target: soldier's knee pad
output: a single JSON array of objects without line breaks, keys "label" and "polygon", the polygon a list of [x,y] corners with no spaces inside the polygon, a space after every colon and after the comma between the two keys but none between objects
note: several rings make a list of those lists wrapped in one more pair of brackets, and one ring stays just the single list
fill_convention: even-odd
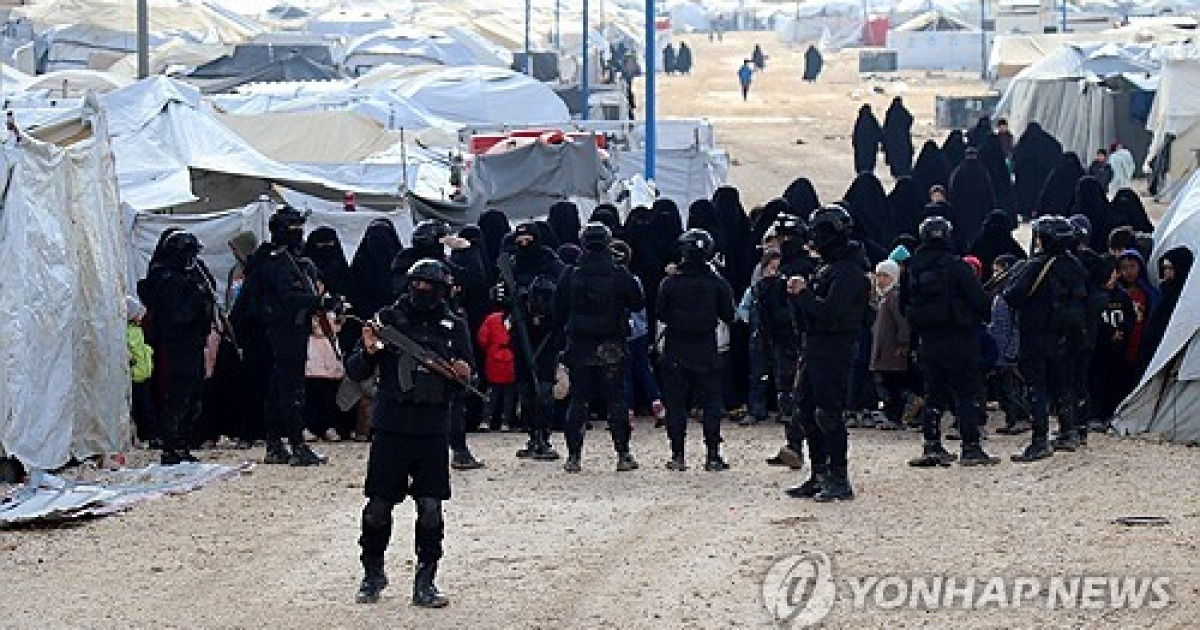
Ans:
[{"label": "soldier's knee pad", "polygon": [[384,529],[390,527],[392,522],[392,511],[394,503],[382,499],[374,498],[370,498],[363,510],[363,524],[366,528],[373,529]]},{"label": "soldier's knee pad", "polygon": [[433,498],[425,498],[416,498],[417,519],[416,521],[417,527],[424,529],[433,529],[440,528],[443,523],[443,518],[441,504],[441,500]]}]

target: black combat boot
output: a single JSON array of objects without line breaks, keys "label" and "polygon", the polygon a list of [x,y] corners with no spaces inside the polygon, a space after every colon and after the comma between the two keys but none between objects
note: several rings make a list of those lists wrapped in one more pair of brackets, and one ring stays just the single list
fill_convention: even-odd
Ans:
[{"label": "black combat boot", "polygon": [[1052,449],[1057,452],[1073,452],[1081,445],[1074,430],[1066,427],[1060,427],[1060,430],[1051,444]]},{"label": "black combat boot", "polygon": [[320,455],[316,453],[306,444],[301,443],[293,446],[291,457],[288,463],[294,467],[301,467],[316,466],[325,463],[325,459]]},{"label": "black combat boot", "polygon": [[623,472],[635,470],[639,469],[639,465],[630,453],[628,451],[618,454],[618,460],[616,468],[617,472]]},{"label": "black combat boot", "polygon": [[183,460],[178,451],[168,449],[161,452],[160,459],[160,464],[163,466],[172,466],[177,465],[183,462]]},{"label": "black combat boot", "polygon": [[264,460],[264,464],[271,464],[284,465],[288,464],[291,458],[291,454],[280,440],[267,441],[266,448],[266,454]]},{"label": "black combat boot", "polygon": [[373,566],[366,569],[364,577],[356,594],[356,602],[362,604],[373,604],[379,601],[381,593],[389,584],[388,580],[382,566]]},{"label": "black combat boot", "polygon": [[995,465],[999,463],[999,458],[994,457],[985,452],[979,443],[972,444],[964,443],[961,457],[959,461],[960,465],[968,467],[975,466],[982,466]]},{"label": "black combat boot", "polygon": [[820,492],[813,499],[818,502],[829,502],[846,500],[850,500],[854,498],[854,493],[848,477],[848,470],[844,467],[832,468]]},{"label": "black combat boot", "polygon": [[448,605],[448,599],[441,594],[434,583],[437,570],[437,562],[418,563],[413,590],[413,605],[426,608],[442,608]]},{"label": "black combat boot", "polygon": [[563,467],[564,471],[568,473],[577,473],[581,472],[581,458],[579,454],[573,454],[575,453],[569,455]]},{"label": "black combat boot", "polygon": [[549,430],[543,432],[532,458],[538,461],[556,461],[560,459],[559,453],[554,449],[549,440]]},{"label": "black combat boot", "polygon": [[816,496],[820,492],[824,485],[826,480],[827,474],[824,469],[814,469],[808,480],[798,486],[786,489],[785,492],[791,498],[810,499]]},{"label": "black combat boot", "polygon": [[923,452],[920,457],[910,460],[909,465],[915,467],[946,467],[955,461],[956,456],[946,451],[940,442],[926,442],[923,447]]},{"label": "black combat boot", "polygon": [[516,452],[516,457],[523,459],[532,459],[537,453],[540,446],[539,442],[533,438],[530,438],[525,447]]},{"label": "black combat boot", "polygon": [[677,452],[672,455],[670,460],[666,463],[665,468],[674,471],[686,471],[688,468],[686,461],[682,452]]},{"label": "black combat boot", "polygon": [[1029,463],[1048,458],[1052,456],[1054,451],[1046,440],[1044,438],[1034,441],[1021,453],[1011,456],[1011,461],[1019,463]]},{"label": "black combat boot", "polygon": [[452,454],[451,467],[456,470],[472,470],[484,468],[485,464],[481,461],[476,459],[470,451],[457,451]]},{"label": "black combat boot", "polygon": [[716,472],[729,470],[730,466],[722,458],[717,448],[709,448],[708,451],[704,468],[707,471]]}]

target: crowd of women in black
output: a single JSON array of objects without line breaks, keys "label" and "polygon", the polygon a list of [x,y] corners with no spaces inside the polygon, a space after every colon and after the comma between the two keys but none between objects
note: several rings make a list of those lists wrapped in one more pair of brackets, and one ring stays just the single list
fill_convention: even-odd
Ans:
[{"label": "crowd of women in black", "polygon": [[[806,442],[813,457],[812,432],[837,433],[848,426],[916,427],[929,385],[914,362],[920,342],[907,319],[917,292],[906,268],[938,248],[966,264],[989,304],[978,320],[979,377],[1006,414],[1002,433],[1028,430],[1047,394],[1030,396],[1020,357],[1021,306],[1005,303],[1006,290],[1020,277],[1027,250],[1013,235],[1022,217],[1062,218],[1042,221],[1034,255],[1068,256],[1086,271],[1086,339],[1072,349],[1080,427],[1104,426],[1160,342],[1193,260],[1187,249],[1173,250],[1158,260],[1160,285],[1147,272],[1149,219],[1136,193],[1124,188],[1110,198],[1102,185],[1034,123],[1016,140],[986,119],[967,133],[953,132],[943,145],[927,141],[913,162],[910,116],[897,98],[881,127],[865,107],[855,129],[856,178],[837,204],[823,206],[811,182],[799,177],[776,199],[746,212],[736,188],[726,186],[689,206],[686,215],[668,198],[631,210],[623,221],[617,208],[602,203],[585,222],[607,226],[615,258],[637,279],[644,295],[644,312],[630,313],[623,405],[631,424],[640,410],[662,422],[668,416],[652,356],[659,351],[657,288],[680,264],[679,238],[690,228],[711,236],[711,263],[740,303],[735,321],[719,325],[721,400],[728,417],[748,425],[767,420],[774,411],[785,425],[785,446],[767,462],[801,469]],[[581,215],[573,203],[561,202],[548,209],[547,219],[513,224],[495,209],[457,230],[437,220],[419,223],[407,248],[386,218],[371,223],[351,260],[346,259],[336,230],[318,226],[296,252],[320,282],[317,294],[333,295],[364,319],[393,302],[411,263],[428,258],[444,261],[454,277],[457,307],[469,325],[488,401],[462,397],[453,408],[451,443],[455,468],[481,467],[467,446],[467,432],[503,429],[527,432],[530,438],[518,456],[535,460],[558,460],[549,435],[564,426],[567,405],[554,386],[560,374],[556,343],[563,330],[553,315],[553,294],[560,276],[580,260]],[[235,334],[221,341],[203,391],[203,417],[184,442],[164,446],[181,451],[226,436],[245,446],[263,438],[272,346],[264,329],[238,308],[241,270],[233,270],[225,300]],[[368,439],[371,385],[348,383],[331,363],[313,360],[333,345],[315,321],[311,327],[304,413],[310,439]],[[831,272],[863,280],[862,309],[852,309],[851,328],[830,334],[854,342],[829,354],[850,358],[829,370],[814,370],[813,339]],[[795,496],[851,497],[842,442],[840,460],[832,461],[824,444],[809,483],[793,490]],[[191,269],[200,252],[196,243],[171,241],[166,234],[151,267],[180,258],[179,269]],[[896,180],[889,193],[873,171],[880,145]],[[172,354],[169,327],[147,333],[165,361]],[[138,427],[141,439],[158,439],[153,414],[142,411]],[[356,324],[346,321],[335,335],[347,349],[360,337]],[[255,246],[245,234],[229,244],[242,260]],[[169,386],[173,367],[157,376],[159,394]],[[509,282],[498,272],[501,256],[512,262]],[[944,463],[941,451],[913,461]],[[939,414],[949,405],[940,401],[923,415]],[[1075,448],[1085,432],[1057,445]],[[818,225],[829,231],[824,243],[813,234]],[[159,417],[179,412],[159,405]],[[832,381],[813,384],[814,373]],[[303,453],[300,464],[320,457]],[[189,376],[203,368],[189,364]]]}]

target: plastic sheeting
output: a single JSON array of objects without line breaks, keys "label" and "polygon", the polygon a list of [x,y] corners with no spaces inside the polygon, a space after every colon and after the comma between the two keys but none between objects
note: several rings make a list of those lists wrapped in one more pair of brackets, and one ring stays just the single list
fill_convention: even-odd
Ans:
[{"label": "plastic sheeting", "polygon": [[397,88],[400,95],[411,99],[433,115],[466,125],[479,124],[505,124],[510,126],[569,122],[570,115],[565,103],[548,86],[525,75],[504,69],[481,66],[445,68],[423,74]]},{"label": "plastic sheeting", "polygon": [[125,333],[127,246],[122,232],[115,171],[102,117],[94,120],[93,134],[65,148],[26,137],[5,151],[8,180],[0,222],[0,265],[9,270],[0,281],[0,449],[32,469],[51,469],[63,466],[72,459],[123,450],[131,438],[129,409],[130,379]]},{"label": "plastic sheeting", "polygon": [[[1200,442],[1200,320],[1200,278],[1194,273],[1189,276],[1160,346],[1152,359],[1140,384],[1119,408],[1114,425],[1118,432],[1129,434],[1157,433],[1168,440],[1187,443]],[[1192,176],[1186,188],[1175,200],[1155,230],[1154,238],[1155,246],[1150,260],[1157,260],[1164,252],[1182,245],[1195,249],[1200,241],[1200,173]]]},{"label": "plastic sheeting", "polygon": [[[273,210],[271,204],[255,203],[243,208],[201,215],[169,215],[127,211],[126,220],[131,251],[128,264],[128,278],[131,283],[145,276],[151,255],[161,233],[169,227],[185,229],[195,234],[205,246],[202,256],[218,281],[218,296],[224,297],[229,272],[237,262],[227,244],[238,233],[248,231],[254,233],[261,242],[269,238],[266,222]],[[329,226],[337,230],[347,259],[351,259],[369,223],[377,218],[389,218],[395,225],[404,243],[410,243],[413,223],[408,211],[381,212],[362,210],[352,213],[326,207],[317,207],[304,203],[306,197],[299,193],[285,193],[285,197],[312,212],[305,227],[310,231],[320,226]]]},{"label": "plastic sheeting", "polygon": [[[702,198],[709,199],[717,188],[727,183],[729,167],[728,156],[722,151],[692,148],[660,150],[656,151],[656,168],[654,184],[661,197],[672,199],[682,208],[686,208],[691,202]],[[616,154],[618,159],[618,174],[623,180],[635,175],[644,176],[644,152],[621,152]]]},{"label": "plastic sheeting", "polygon": [[485,209],[495,208],[504,211],[511,219],[528,218],[546,213],[554,202],[573,197],[597,198],[601,190],[605,190],[611,182],[611,174],[601,160],[594,142],[566,142],[556,145],[535,141],[508,150],[491,152],[477,157],[469,173],[468,186],[473,215],[477,217]]}]

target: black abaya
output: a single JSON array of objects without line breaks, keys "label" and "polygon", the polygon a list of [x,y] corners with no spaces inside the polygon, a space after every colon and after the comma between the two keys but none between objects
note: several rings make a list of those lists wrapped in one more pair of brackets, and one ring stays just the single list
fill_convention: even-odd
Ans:
[{"label": "black abaya", "polygon": [[951,173],[964,160],[967,145],[962,131],[956,129],[949,133],[941,148],[943,154],[949,164]]},{"label": "black abaya", "polygon": [[581,227],[581,223],[577,206],[573,202],[565,201],[560,201],[555,203],[550,207],[547,220],[559,244],[569,243],[578,245],[578,237]]},{"label": "black abaya", "polygon": [[883,137],[883,130],[878,120],[872,111],[870,105],[863,105],[860,109],[854,127],[852,139],[855,173],[874,172]]},{"label": "black abaya", "polygon": [[1027,217],[1032,216],[1036,210],[1042,189],[1062,155],[1062,145],[1042,129],[1038,123],[1034,122],[1029,124],[1014,147],[1013,166],[1015,181],[1015,192],[1018,214]]},{"label": "black abaya", "polygon": [[1013,236],[1013,230],[1017,229],[1016,223],[1011,216],[1002,210],[993,210],[986,218],[980,232],[967,249],[969,253],[977,257],[983,265],[983,275],[982,280],[986,282],[992,275],[992,265],[996,258],[1005,254],[1010,254],[1022,260],[1027,258],[1027,254]]},{"label": "black abaya", "polygon": [[913,115],[904,107],[901,97],[896,97],[892,102],[885,115],[885,120],[882,128],[885,159],[894,178],[911,175],[914,148],[913,150],[911,129],[914,121]]},{"label": "black abaya", "polygon": [[912,178],[924,202],[928,202],[930,189],[937,184],[943,187],[948,186],[952,168],[946,157],[935,141],[929,140],[924,143],[917,159],[913,171]]},{"label": "black abaya", "polygon": [[948,217],[953,224],[956,244],[962,250],[980,233],[985,218],[993,209],[994,195],[987,169],[977,157],[967,156],[951,176],[950,185],[948,189],[948,199],[954,210],[954,217]]},{"label": "black abaya", "polygon": [[792,182],[782,194],[793,214],[807,221],[811,214],[820,207],[819,197],[809,178],[799,177]]},{"label": "black abaya", "polygon": [[1086,174],[1076,153],[1064,153],[1042,187],[1035,209],[1038,216],[1055,215],[1068,215],[1074,204],[1075,195],[1079,180]]},{"label": "black abaya", "polygon": [[872,173],[862,173],[854,181],[842,199],[848,212],[854,220],[855,238],[862,242],[873,264],[882,259],[879,255],[889,245],[896,235],[893,218],[886,194],[878,178]]},{"label": "black abaya", "polygon": [[888,202],[890,209],[894,228],[897,234],[918,235],[919,226],[925,217],[925,206],[929,197],[922,193],[919,186],[913,178],[903,177],[896,181],[892,191],[888,195]]}]

